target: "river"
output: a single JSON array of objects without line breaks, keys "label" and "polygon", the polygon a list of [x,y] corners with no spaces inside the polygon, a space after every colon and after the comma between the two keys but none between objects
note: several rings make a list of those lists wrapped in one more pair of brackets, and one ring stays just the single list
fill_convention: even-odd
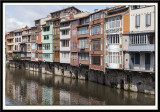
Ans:
[{"label": "river", "polygon": [[131,92],[125,91],[121,89],[112,88],[107,86],[84,80],[73,79],[61,76],[57,76],[53,75],[45,74],[40,73],[22,69],[12,68],[6,69],[6,86],[5,90],[6,94],[5,99],[6,105],[17,105],[15,106],[22,105],[155,105],[155,96],[142,93]]}]

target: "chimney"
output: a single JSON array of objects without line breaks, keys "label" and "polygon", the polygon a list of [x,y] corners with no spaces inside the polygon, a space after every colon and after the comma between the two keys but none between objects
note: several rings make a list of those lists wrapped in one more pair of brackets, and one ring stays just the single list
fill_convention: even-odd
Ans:
[{"label": "chimney", "polygon": [[69,17],[70,19],[74,19],[74,17],[73,13],[70,13]]},{"label": "chimney", "polygon": [[27,24],[25,27],[26,28],[28,28]]},{"label": "chimney", "polygon": [[94,9],[94,12],[97,12],[98,10],[99,9]]}]

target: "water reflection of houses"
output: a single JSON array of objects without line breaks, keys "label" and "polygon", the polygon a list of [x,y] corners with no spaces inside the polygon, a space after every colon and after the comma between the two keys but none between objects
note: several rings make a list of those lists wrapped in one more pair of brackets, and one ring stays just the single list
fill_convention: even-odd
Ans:
[{"label": "water reflection of houses", "polygon": [[60,90],[60,105],[70,105],[71,104],[70,99],[70,92],[64,90]]},{"label": "water reflection of houses", "polygon": [[42,86],[42,105],[53,105],[53,88],[52,87]]},{"label": "water reflection of houses", "polygon": [[152,98],[148,97],[148,98],[144,97],[144,94],[137,93],[133,92],[129,92],[115,89],[97,84],[92,82],[87,82],[74,79],[67,78],[58,76],[52,77],[52,75],[43,75],[45,76],[29,73],[31,74],[25,72],[23,76],[18,74],[20,70],[16,70],[16,72],[11,73],[7,74],[6,79],[6,96],[13,101],[14,104],[19,105],[105,105],[114,105],[135,104],[154,104],[154,98]]}]

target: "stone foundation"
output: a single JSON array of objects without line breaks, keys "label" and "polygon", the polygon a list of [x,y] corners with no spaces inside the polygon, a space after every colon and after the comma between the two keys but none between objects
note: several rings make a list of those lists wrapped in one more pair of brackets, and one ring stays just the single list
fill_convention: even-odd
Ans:
[{"label": "stone foundation", "polygon": [[70,66],[69,64],[51,63],[45,63],[21,61],[10,61],[10,66],[11,68],[16,67],[17,68],[26,69],[35,72],[43,72],[41,73],[46,74],[57,75],[67,77],[71,79],[73,78],[78,79],[87,80],[101,84],[115,88],[119,89],[123,89],[128,91],[141,92],[149,94],[155,94],[155,74],[145,73],[133,72],[135,71],[130,72],[122,70],[117,70],[107,69],[105,73],[104,73],[101,71],[94,70],[89,68],[85,66],[76,67],[74,66]]}]

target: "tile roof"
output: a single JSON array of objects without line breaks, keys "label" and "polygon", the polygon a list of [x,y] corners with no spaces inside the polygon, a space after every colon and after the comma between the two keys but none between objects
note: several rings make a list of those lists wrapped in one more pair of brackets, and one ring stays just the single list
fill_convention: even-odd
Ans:
[{"label": "tile roof", "polygon": [[112,7],[107,10],[108,11],[114,10],[117,9],[124,7],[127,7],[124,5],[117,5],[119,6]]},{"label": "tile roof", "polygon": [[90,14],[89,12],[81,12],[83,13],[74,14],[74,19],[69,19],[69,15],[66,17],[65,18],[66,20],[60,22],[62,23],[71,21],[76,20],[82,18],[88,17]]},{"label": "tile roof", "polygon": [[65,10],[71,8],[73,8],[79,11],[82,11],[77,8],[73,6],[70,7],[66,8],[52,12],[49,14],[51,14]]},{"label": "tile roof", "polygon": [[116,16],[120,15],[124,15],[122,14],[126,12],[125,10],[124,12],[122,12],[115,14],[110,15],[105,18],[107,18]]}]

